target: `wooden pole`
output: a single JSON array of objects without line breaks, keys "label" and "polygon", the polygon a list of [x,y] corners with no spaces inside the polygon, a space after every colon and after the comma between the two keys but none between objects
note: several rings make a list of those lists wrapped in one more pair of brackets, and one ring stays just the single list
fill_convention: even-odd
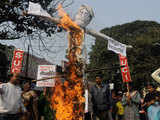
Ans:
[{"label": "wooden pole", "polygon": [[37,80],[31,80],[31,82],[44,81],[50,79],[61,78],[65,77],[61,75],[59,76],[55,76],[42,78]]},{"label": "wooden pole", "polygon": [[[85,33],[94,37],[99,37],[105,40],[107,40],[114,39],[100,32],[97,32],[97,31],[86,28],[85,29]],[[60,22],[61,24],[60,19],[52,17],[39,15],[33,14],[24,14],[26,15],[30,15],[40,17],[43,19],[47,19],[47,20],[52,22],[56,24],[60,24]],[[132,48],[132,46],[130,45],[126,45],[127,48]],[[77,29],[73,28],[73,26],[70,26],[71,29],[75,29],[75,30]]]},{"label": "wooden pole", "polygon": [[128,81],[126,85],[127,85],[127,90],[128,96],[127,94],[128,100],[128,104],[131,105],[131,100],[130,102],[131,96],[130,95],[130,91],[129,86],[130,88]]},{"label": "wooden pole", "polygon": [[127,82],[126,86],[127,84],[127,91],[130,95],[129,83]]}]

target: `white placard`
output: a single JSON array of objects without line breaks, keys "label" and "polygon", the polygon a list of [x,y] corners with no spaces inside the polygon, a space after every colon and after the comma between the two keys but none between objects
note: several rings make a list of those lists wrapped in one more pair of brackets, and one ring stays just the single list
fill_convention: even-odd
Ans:
[{"label": "white placard", "polygon": [[85,113],[89,112],[88,111],[88,89],[86,89],[85,92]]},{"label": "white placard", "polygon": [[120,54],[124,56],[126,56],[126,45],[114,40],[115,39],[109,39],[108,42],[108,50],[110,50],[118,54]]},{"label": "white placard", "polygon": [[36,15],[40,16],[51,17],[50,14],[46,13],[48,12],[46,11],[41,7],[42,6],[37,3],[29,2],[29,6],[27,14],[28,13],[29,14]]},{"label": "white placard", "polygon": [[151,74],[152,78],[159,83],[160,83],[160,68],[158,69]]},{"label": "white placard", "polygon": [[[54,77],[55,75],[56,70],[54,65],[40,65],[39,64],[38,69],[37,79],[47,78],[50,77]],[[55,83],[55,80],[53,79],[47,79],[49,80],[38,81],[36,84],[37,87],[54,87]]]},{"label": "white placard", "polygon": [[114,88],[114,83],[110,83],[109,86],[110,90],[113,90]]}]

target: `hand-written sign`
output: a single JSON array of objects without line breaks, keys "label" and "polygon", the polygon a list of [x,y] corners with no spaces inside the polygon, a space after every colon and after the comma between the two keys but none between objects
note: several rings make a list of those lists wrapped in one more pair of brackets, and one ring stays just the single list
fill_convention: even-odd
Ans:
[{"label": "hand-written sign", "polygon": [[48,12],[46,11],[37,3],[29,2],[29,6],[27,14],[28,13],[29,14],[42,16],[49,17],[51,17],[50,14],[46,13]]},{"label": "hand-written sign", "polygon": [[119,42],[113,39],[109,39],[108,42],[108,50],[110,50],[118,54],[120,54],[124,56],[126,56],[126,45]]},{"label": "hand-written sign", "polygon": [[131,78],[129,69],[127,59],[125,56],[119,55],[120,63],[121,67],[122,65],[121,70],[123,81],[124,82],[131,82]]},{"label": "hand-written sign", "polygon": [[[38,72],[37,79],[41,79],[45,78],[54,77],[55,76],[55,72],[56,70],[55,65],[39,65],[38,68]],[[55,80],[53,79],[47,79],[49,80],[40,81],[39,80],[36,84],[37,87],[54,87],[55,83]]]},{"label": "hand-written sign", "polygon": [[21,72],[22,63],[24,51],[17,49],[19,50],[14,50],[14,55],[13,56],[11,69],[11,73],[17,73]]}]

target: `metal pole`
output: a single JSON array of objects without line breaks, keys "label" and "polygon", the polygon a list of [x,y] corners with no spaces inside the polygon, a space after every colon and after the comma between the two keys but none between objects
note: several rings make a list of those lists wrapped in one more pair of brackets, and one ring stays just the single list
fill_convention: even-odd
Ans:
[{"label": "metal pole", "polygon": [[28,77],[28,73],[29,63],[29,54],[30,46],[28,44],[28,49],[27,54],[26,63],[25,67],[26,65],[25,77]]}]

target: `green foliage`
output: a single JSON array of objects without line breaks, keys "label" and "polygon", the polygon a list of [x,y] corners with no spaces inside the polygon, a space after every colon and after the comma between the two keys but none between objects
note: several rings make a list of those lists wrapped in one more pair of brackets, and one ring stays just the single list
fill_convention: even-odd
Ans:
[{"label": "green foliage", "polygon": [[49,36],[50,36],[56,32],[60,32],[61,30],[61,28],[57,27],[57,25],[46,20],[42,19],[38,17],[31,16],[25,15],[24,17],[24,13],[27,12],[29,4],[29,1],[37,3],[39,3],[42,7],[45,10],[53,16],[56,14],[54,13],[58,10],[56,8],[58,3],[65,3],[66,0],[60,1],[62,0],[0,0],[0,28],[1,26],[0,33],[0,39],[19,39],[19,38],[24,35],[19,35],[18,37],[17,33],[20,34],[27,34],[27,35],[35,33],[39,30],[45,33]]},{"label": "green foliage", "polygon": [[[152,21],[136,21],[134,22],[115,26],[101,30],[101,32],[109,36],[114,38],[116,40],[120,41],[120,42],[128,45],[132,45],[134,47],[131,49],[127,49],[127,54],[128,62],[130,69],[131,77],[134,84],[137,88],[140,88],[144,86],[149,82],[153,81],[150,75],[155,70],[160,67],[160,46],[155,45],[155,43],[160,42],[160,24],[157,23]],[[119,65],[119,60],[118,55],[112,52],[107,50],[107,42],[98,38],[96,38],[95,45],[92,46],[92,51],[89,53],[90,57],[90,63],[88,66],[89,69],[100,68],[105,68],[103,67],[110,68]],[[101,74],[102,75],[104,80],[109,81],[116,83],[116,86],[121,87],[122,83],[122,79],[121,74],[119,69],[114,69],[110,70],[97,71],[93,74],[94,73],[89,73],[89,78],[90,80],[94,80],[97,74]]]}]

